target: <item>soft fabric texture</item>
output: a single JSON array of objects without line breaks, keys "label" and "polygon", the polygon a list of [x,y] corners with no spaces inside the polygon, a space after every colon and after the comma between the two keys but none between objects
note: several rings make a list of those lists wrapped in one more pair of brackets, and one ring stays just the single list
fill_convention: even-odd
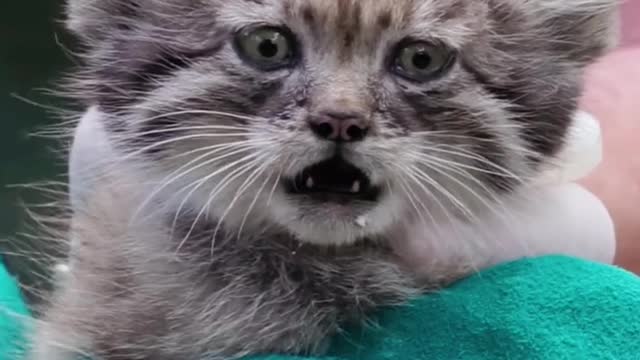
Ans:
[{"label": "soft fabric texture", "polygon": [[[410,305],[385,310],[372,319],[375,326],[349,329],[335,339],[330,350],[330,356],[318,358],[276,356],[255,357],[250,360],[420,360],[520,360],[596,360],[600,359],[623,360],[640,360],[640,278],[616,268],[571,258],[553,256],[524,260],[498,266],[480,273],[436,294],[428,295],[415,300]],[[0,305],[3,309],[0,325],[0,360],[17,360],[8,353],[20,334],[19,318],[13,315],[26,313],[13,280],[2,271],[0,286]]]},{"label": "soft fabric texture", "polygon": [[[335,341],[331,352],[333,356],[324,359],[357,360],[387,360],[414,359],[437,360],[520,360],[595,360],[599,359],[640,360],[640,279],[634,275],[612,267],[564,257],[546,257],[530,260],[524,260],[499,266],[476,275],[440,293],[415,300],[410,306],[383,311],[376,319],[377,326],[366,330],[352,329]],[[269,356],[260,360],[311,359],[279,356]]]},{"label": "soft fabric texture", "polygon": [[23,320],[28,319],[29,313],[23,301],[16,281],[7,271],[3,266],[0,257],[0,360],[13,360],[21,345],[24,344],[23,336],[25,321]]}]

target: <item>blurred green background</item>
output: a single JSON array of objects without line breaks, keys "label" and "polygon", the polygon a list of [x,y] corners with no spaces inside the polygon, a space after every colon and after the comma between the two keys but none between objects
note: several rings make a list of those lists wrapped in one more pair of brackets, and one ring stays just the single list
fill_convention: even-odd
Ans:
[{"label": "blurred green background", "polygon": [[38,192],[17,188],[12,185],[61,179],[66,171],[54,149],[60,145],[54,140],[29,135],[62,120],[41,107],[16,98],[21,97],[46,106],[65,108],[63,100],[47,94],[43,89],[52,89],[71,62],[60,43],[69,44],[60,22],[62,15],[62,1],[53,0],[11,1],[0,1],[0,224],[0,252],[11,269],[20,276],[25,285],[31,285],[38,279],[30,279],[26,268],[32,266],[15,255],[16,249],[28,249],[33,248],[25,238],[15,235],[26,230],[26,213],[21,206],[21,202],[40,202]]}]

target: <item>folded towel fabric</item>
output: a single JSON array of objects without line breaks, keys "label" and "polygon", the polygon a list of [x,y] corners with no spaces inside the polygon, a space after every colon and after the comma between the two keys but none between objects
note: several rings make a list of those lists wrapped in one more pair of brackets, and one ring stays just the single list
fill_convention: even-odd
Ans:
[{"label": "folded towel fabric", "polygon": [[[640,360],[640,278],[617,268],[565,257],[553,256],[507,263],[482,272],[438,293],[421,297],[406,306],[387,309],[371,318],[377,325],[347,329],[334,339],[329,355],[319,358],[270,355],[252,358],[252,360],[456,360],[520,360],[596,360],[600,359],[625,360]],[[0,272],[0,319],[0,360],[14,360],[10,352],[20,334],[19,318],[12,315],[26,313],[13,281],[5,272]]]},{"label": "folded towel fabric", "polygon": [[12,360],[16,357],[24,343],[24,337],[25,323],[29,318],[29,313],[25,304],[22,300],[19,289],[16,282],[10,275],[4,267],[0,257],[0,360]]},{"label": "folded towel fabric", "polygon": [[[525,360],[640,360],[640,278],[617,268],[565,257],[546,257],[535,259],[523,260],[499,266],[480,273],[436,294],[416,299],[411,305],[382,311],[375,319],[376,327],[350,329],[336,338],[330,353],[324,360],[407,360],[411,359],[440,360]],[[268,356],[259,360],[313,359],[301,357]]]}]

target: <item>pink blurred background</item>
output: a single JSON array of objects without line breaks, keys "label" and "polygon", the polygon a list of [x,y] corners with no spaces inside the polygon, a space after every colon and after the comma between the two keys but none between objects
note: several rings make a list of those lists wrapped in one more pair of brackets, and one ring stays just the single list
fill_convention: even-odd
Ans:
[{"label": "pink blurred background", "polygon": [[582,108],[593,114],[600,120],[603,132],[604,158],[600,166],[584,183],[593,192],[604,201],[614,219],[618,239],[616,263],[640,275],[640,214],[637,207],[640,202],[640,157],[632,155],[640,151],[638,140],[640,136],[640,107],[638,101],[640,90],[640,0],[624,0],[622,15],[622,30],[621,49],[616,50],[591,67],[587,73],[585,95],[582,102]]},{"label": "pink blurred background", "polygon": [[640,45],[640,0],[626,0],[623,6],[623,10],[622,14],[623,20],[623,33],[622,44],[623,46]]}]

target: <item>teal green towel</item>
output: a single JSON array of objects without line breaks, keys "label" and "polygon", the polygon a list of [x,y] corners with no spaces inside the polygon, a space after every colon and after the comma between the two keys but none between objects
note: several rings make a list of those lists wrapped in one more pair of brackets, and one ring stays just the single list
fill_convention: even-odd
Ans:
[{"label": "teal green towel", "polygon": [[[329,356],[320,359],[326,360],[418,360],[498,360],[502,359],[517,360],[582,360],[614,359],[619,360],[640,360],[640,278],[616,268],[563,257],[546,257],[505,264],[475,275],[439,293],[422,297],[405,306],[382,311],[372,319],[377,326],[348,329],[334,340]],[[276,356],[263,356],[252,360],[310,360],[319,358]],[[0,343],[14,343],[16,327],[6,327],[5,342],[0,336]],[[8,305],[23,309],[12,297],[16,291],[4,286],[10,296],[1,297]]]},{"label": "teal green towel", "polygon": [[24,325],[28,323],[28,319],[29,313],[21,297],[19,289],[16,282],[5,269],[0,258],[0,360],[14,359],[24,344],[23,338],[25,329]]},{"label": "teal green towel", "polygon": [[[415,359],[436,360],[525,360],[640,360],[640,278],[616,268],[563,257],[545,257],[502,265],[471,277],[438,294],[421,297],[408,306],[383,311],[375,319],[377,326],[364,329],[350,329],[335,340],[328,359],[353,360],[411,360]],[[259,360],[313,359],[301,357],[269,356]]]}]

